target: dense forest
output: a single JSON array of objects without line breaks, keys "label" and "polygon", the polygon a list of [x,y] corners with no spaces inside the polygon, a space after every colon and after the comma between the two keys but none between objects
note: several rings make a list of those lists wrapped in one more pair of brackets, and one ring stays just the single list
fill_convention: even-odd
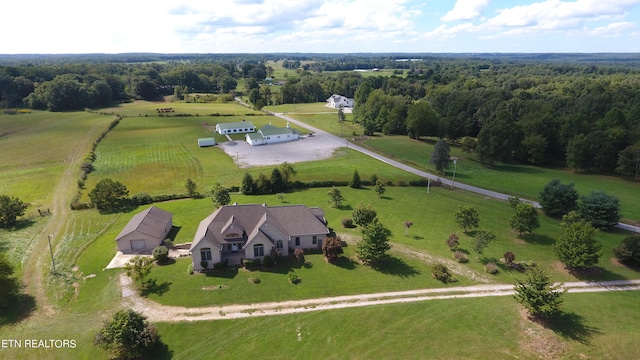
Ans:
[{"label": "dense forest", "polygon": [[[637,180],[640,170],[640,56],[636,54],[291,54],[122,54],[116,55],[89,54],[81,55],[0,55],[0,107],[7,109],[22,107],[42,110],[61,111],[103,107],[133,99],[155,100],[164,95],[172,95],[175,100],[225,101],[242,94],[257,108],[274,104],[323,101],[333,93],[355,98],[354,121],[362,125],[365,134],[381,133],[423,137],[442,137],[461,144],[465,150],[475,152],[483,163],[519,161],[539,165],[567,165],[577,170],[616,173]],[[352,69],[393,69],[393,75],[361,74]],[[283,78],[273,79],[275,62],[288,71]],[[189,98],[194,93],[209,95]]]}]

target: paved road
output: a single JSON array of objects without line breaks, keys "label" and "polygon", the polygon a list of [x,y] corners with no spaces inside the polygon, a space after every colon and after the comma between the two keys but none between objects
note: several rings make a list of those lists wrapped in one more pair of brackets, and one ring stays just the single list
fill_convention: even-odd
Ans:
[{"label": "paved road", "polygon": [[[442,183],[471,192],[498,199],[505,200],[509,199],[509,195],[481,188],[458,182],[454,182],[449,179],[443,179],[436,175],[423,171],[417,169],[366,149],[344,139],[348,147],[395,167],[414,174],[421,177],[433,180],[440,180]],[[328,137],[340,138],[324,131],[292,118],[282,113],[273,113],[273,115],[281,118],[297,125],[308,129],[318,134]],[[640,227],[622,223],[618,223],[617,227],[621,229],[633,232],[640,233]],[[537,209],[541,207],[539,203],[531,200],[520,198],[521,201],[527,202],[533,204]]]}]

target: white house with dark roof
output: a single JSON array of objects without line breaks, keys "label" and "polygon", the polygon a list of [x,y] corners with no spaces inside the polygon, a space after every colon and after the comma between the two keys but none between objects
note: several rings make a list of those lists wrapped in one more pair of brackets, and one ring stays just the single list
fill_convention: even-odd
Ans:
[{"label": "white house with dark roof", "polygon": [[299,139],[299,132],[296,130],[291,128],[288,122],[286,128],[281,128],[268,124],[263,126],[256,133],[249,133],[245,135],[245,140],[252,146],[268,144],[291,141]]},{"label": "white house with dark roof", "polygon": [[151,205],[151,207],[134,215],[128,223],[115,239],[118,250],[124,253],[134,253],[147,252],[162,244],[162,241],[165,240],[172,227],[172,213],[156,207]]},{"label": "white house with dark roof", "polygon": [[255,125],[250,121],[243,120],[240,122],[234,122],[220,123],[216,124],[216,132],[222,135],[236,134],[245,133],[251,133],[256,131]]},{"label": "white house with dark roof", "polygon": [[327,99],[327,103],[326,106],[338,109],[342,107],[343,108],[352,108],[354,105],[354,99],[345,97],[345,96],[334,94],[332,96]]},{"label": "white house with dark roof", "polygon": [[324,211],[319,208],[310,208],[303,205],[273,206],[254,204],[239,205],[235,204],[220,207],[205,219],[201,221],[191,245],[190,250],[194,269],[199,271],[204,269],[203,265],[210,269],[215,264],[226,260],[230,265],[239,264],[241,259],[261,259],[275,251],[282,255],[286,256],[297,248],[309,249],[314,248],[321,248],[323,240],[329,233],[324,216]]}]

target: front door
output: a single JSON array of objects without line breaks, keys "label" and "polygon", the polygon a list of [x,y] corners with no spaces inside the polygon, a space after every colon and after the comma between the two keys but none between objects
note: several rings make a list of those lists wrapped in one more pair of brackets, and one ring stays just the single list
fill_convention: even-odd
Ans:
[{"label": "front door", "polygon": [[234,243],[233,245],[232,243],[232,250],[233,252],[237,252],[238,250],[238,244]]}]

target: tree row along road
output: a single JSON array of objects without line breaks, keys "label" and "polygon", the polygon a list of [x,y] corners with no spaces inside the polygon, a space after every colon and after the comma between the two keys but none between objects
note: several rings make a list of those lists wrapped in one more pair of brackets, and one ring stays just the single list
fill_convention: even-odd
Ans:
[{"label": "tree row along road", "polygon": [[[120,279],[124,304],[148,317],[151,322],[159,322],[226,320],[263,316],[269,316],[369,306],[435,300],[500,296],[510,296],[515,293],[513,285],[480,285],[392,292],[352,295],[310,299],[238,305],[231,305],[191,308],[161,305],[139,296],[133,288],[131,279],[124,274],[120,274]],[[569,293],[573,293],[640,290],[640,280],[618,280],[614,281],[590,282],[570,282],[561,284],[559,291],[565,290]]]},{"label": "tree row along road", "polygon": [[[509,195],[481,188],[458,182],[454,182],[448,179],[443,179],[436,175],[423,171],[417,169],[366,149],[352,143],[347,140],[343,140],[336,136],[292,118],[282,113],[272,113],[273,115],[307,129],[313,131],[316,136],[322,136],[339,140],[345,141],[345,146],[369,156],[392,166],[424,178],[442,181],[442,183],[452,187],[461,189],[482,195],[506,201],[511,197]],[[640,233],[640,227],[618,222],[617,227],[621,229],[637,233]],[[533,204],[536,208],[542,208],[538,202],[522,198],[519,200]]]}]

